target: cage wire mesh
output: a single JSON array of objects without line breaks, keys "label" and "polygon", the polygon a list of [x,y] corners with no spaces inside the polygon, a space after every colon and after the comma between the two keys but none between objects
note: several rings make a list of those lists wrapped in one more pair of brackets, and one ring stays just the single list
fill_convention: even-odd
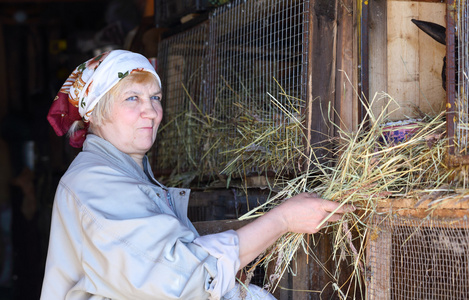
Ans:
[{"label": "cage wire mesh", "polygon": [[373,220],[374,234],[371,234],[368,252],[367,280],[368,284],[368,299],[394,299],[398,300],[411,299],[466,299],[469,292],[469,226],[466,218],[450,220],[442,220],[430,218],[422,219],[392,215],[387,217],[376,215]]},{"label": "cage wire mesh", "polygon": [[[300,132],[294,130],[289,132],[288,124],[292,123],[291,116],[272,102],[273,98],[281,102],[298,121],[301,117],[298,113],[302,111],[306,90],[305,77],[307,60],[306,56],[308,1],[271,1],[236,1],[234,5],[222,7],[216,11],[210,19],[211,42],[215,49],[215,58],[210,60],[213,64],[214,75],[212,81],[214,89],[215,109],[223,122],[235,125],[225,128],[224,140],[220,143],[222,156],[220,160],[226,165],[235,169],[241,166],[231,164],[233,157],[237,157],[236,149],[244,149],[242,161],[246,172],[260,173],[267,170],[278,171],[277,167],[272,164],[287,155],[288,148],[279,151],[276,143],[285,140],[291,141],[293,145],[284,145],[288,147],[300,147],[302,142]],[[267,127],[280,128],[276,133],[278,140],[273,136],[272,143],[257,144],[256,129],[265,132]],[[255,159],[256,153],[271,160],[259,161]]]},{"label": "cage wire mesh", "polygon": [[469,37],[468,14],[468,8],[465,0],[454,0],[454,8],[455,12],[453,15],[455,28],[454,32],[455,36],[454,42],[455,72],[455,81],[456,93],[455,98],[456,120],[454,125],[455,129],[455,154],[468,155],[469,137],[469,104],[468,100],[469,90],[469,80],[468,76],[469,66]]},{"label": "cage wire mesh", "polygon": [[191,170],[201,155],[198,141],[194,139],[198,136],[193,133],[199,130],[196,123],[191,121],[191,113],[199,108],[189,99],[204,99],[206,91],[208,28],[209,23],[205,22],[191,29],[163,40],[159,46],[158,65],[158,70],[163,80],[163,94],[164,118],[158,134],[158,144],[156,150],[152,156],[152,164],[157,163],[157,169],[159,173],[181,172],[183,170]]},{"label": "cage wire mesh", "polygon": [[[303,110],[305,106],[307,59],[309,1],[291,0],[276,0],[252,1],[238,0],[216,9],[210,14],[208,22],[200,26],[161,41],[159,55],[159,69],[162,73],[165,99],[165,117],[154,158],[156,170],[170,170],[177,173],[200,177],[223,173],[230,175],[242,170],[243,175],[290,169],[295,165],[295,155],[299,156],[303,148],[302,130]],[[266,132],[265,128],[273,128],[268,138],[259,135]]]}]

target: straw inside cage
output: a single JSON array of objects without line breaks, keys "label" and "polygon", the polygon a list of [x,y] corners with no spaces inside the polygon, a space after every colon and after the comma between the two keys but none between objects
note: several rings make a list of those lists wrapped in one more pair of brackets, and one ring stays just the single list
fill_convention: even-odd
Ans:
[{"label": "straw inside cage", "polygon": [[[188,31],[175,35],[163,40],[159,47],[158,70],[163,80],[163,98],[164,118],[158,134],[158,144],[156,150],[153,150],[153,159],[158,158],[156,169],[161,173],[167,173],[180,170],[190,170],[194,164],[201,156],[197,143],[193,138],[193,132],[199,129],[185,116],[195,109],[189,98],[200,99],[205,98],[205,81],[207,70],[207,55],[208,23],[203,23]],[[188,156],[188,149],[191,156]]]},{"label": "straw inside cage", "polygon": [[[159,69],[163,74],[164,105],[165,115],[154,158],[155,169],[196,177],[208,177],[223,174],[229,176],[240,173],[247,174],[257,174],[294,168],[292,156],[299,155],[303,148],[303,111],[305,106],[308,32],[308,1],[290,0],[268,0],[264,1],[234,1],[213,11],[205,23],[165,39],[160,44],[159,59]],[[269,138],[265,139],[259,136],[267,128],[273,128]]]}]

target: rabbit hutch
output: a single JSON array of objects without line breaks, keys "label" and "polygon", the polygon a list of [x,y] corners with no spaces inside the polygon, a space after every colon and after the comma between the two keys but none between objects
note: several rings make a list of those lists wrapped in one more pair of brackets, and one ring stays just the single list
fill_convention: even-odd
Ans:
[{"label": "rabbit hutch", "polygon": [[231,1],[193,1],[188,3],[154,4],[162,9],[155,14],[159,25],[178,15],[182,22],[164,31],[158,44],[157,70],[163,80],[164,102],[164,119],[159,131],[157,144],[149,155],[160,180],[168,185],[192,188],[188,214],[201,234],[237,228],[294,194],[305,191],[357,207],[354,212],[312,236],[292,235],[284,237],[245,270],[243,279],[271,290],[278,299],[447,299],[462,298],[469,292],[468,235],[467,149],[467,50],[467,9],[463,0],[426,1],[376,0],[372,1],[290,0],[235,0]]}]

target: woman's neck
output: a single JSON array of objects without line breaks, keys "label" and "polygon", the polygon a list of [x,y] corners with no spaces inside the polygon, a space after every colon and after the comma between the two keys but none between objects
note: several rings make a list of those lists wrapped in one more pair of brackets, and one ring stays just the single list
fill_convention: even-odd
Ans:
[{"label": "woman's neck", "polygon": [[143,157],[145,157],[139,154],[129,154],[130,157],[140,166],[142,170],[144,169],[143,164]]}]

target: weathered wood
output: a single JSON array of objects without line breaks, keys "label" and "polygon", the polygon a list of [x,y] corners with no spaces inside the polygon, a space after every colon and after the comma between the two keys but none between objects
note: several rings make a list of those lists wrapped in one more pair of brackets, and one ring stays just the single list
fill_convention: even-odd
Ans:
[{"label": "weathered wood", "polygon": [[433,22],[444,25],[445,7],[444,3],[438,3],[407,1],[394,1],[387,1],[387,36],[388,40],[387,47],[387,90],[389,94],[397,103],[390,106],[391,119],[395,120],[419,116],[419,111],[429,114],[434,114],[444,109],[445,93],[441,83],[441,70],[445,49],[444,45],[439,44],[419,29],[411,22],[411,18]]},{"label": "weathered wood", "polygon": [[[446,47],[435,40],[421,30],[418,30],[419,48],[418,47],[419,67],[419,81],[420,91],[418,101],[418,105],[421,110],[428,113],[433,112],[439,112],[445,110],[446,98],[445,100],[446,93],[442,86],[442,80],[441,73],[443,65],[443,58],[446,53]],[[445,26],[446,7],[444,3],[419,3],[419,19],[426,20]]]},{"label": "weathered wood", "polygon": [[395,99],[397,103],[392,102],[389,108],[391,118],[396,120],[404,117],[413,115],[413,109],[412,104],[416,104],[419,95],[418,86],[418,29],[410,20],[414,18],[418,19],[418,3],[414,2],[396,1],[387,1],[387,36],[388,40],[387,47],[387,71],[388,93]]},{"label": "weathered wood", "polygon": [[[316,145],[332,135],[332,129],[329,125],[328,107],[335,107],[335,90],[337,43],[337,20],[338,0],[312,0],[309,5],[308,28],[309,35],[308,48],[307,97],[307,110],[306,114],[307,126],[310,130],[307,138],[310,143]],[[318,294],[311,293],[312,290],[323,290],[327,283],[324,272],[317,264],[310,261],[305,254],[299,251],[295,261],[297,268],[296,276],[288,275],[287,281],[288,285],[292,290],[284,291],[286,295],[281,295],[282,299],[296,299],[300,300],[317,299]]]},{"label": "weathered wood", "polygon": [[340,117],[340,126],[342,130],[351,131],[355,129],[358,123],[357,116],[357,96],[354,90],[354,86],[356,86],[356,79],[357,69],[354,63],[354,31],[355,31],[353,15],[353,0],[344,0],[339,3],[337,20],[337,63],[336,84],[336,108]]},{"label": "weathered wood", "polygon": [[314,0],[310,2],[309,14],[309,38],[307,86],[307,126],[310,130],[308,133],[308,138],[311,144],[315,145],[327,139],[331,134],[331,129],[328,118],[328,108],[330,104],[334,108],[336,63],[336,39],[337,25],[336,21],[337,15],[337,0]]},{"label": "weathered wood", "polygon": [[[397,199],[389,199],[379,204],[377,210],[379,212],[387,212],[404,216],[420,218],[424,218],[428,216],[438,219],[453,219],[464,218],[465,216],[469,216],[469,199],[459,202],[457,200],[453,201],[442,201],[438,204],[438,199],[428,200],[422,201],[418,199],[399,198]],[[432,201],[434,201],[434,205],[432,205]]]},{"label": "weathered wood", "polygon": [[366,277],[365,279],[367,283],[367,300],[386,300],[390,299],[390,292],[391,284],[390,280],[391,276],[391,272],[392,232],[379,231],[381,232],[372,233],[367,236],[367,249],[366,254],[367,268],[368,266]]},{"label": "weathered wood", "polygon": [[[369,40],[370,40],[369,50],[370,54],[369,58],[370,62],[369,66],[370,80],[370,103],[378,93],[387,92],[387,55],[383,55],[387,52],[387,30],[386,21],[387,17],[386,0],[377,0],[375,1],[371,1],[370,5],[369,24],[370,28],[369,32],[370,36]],[[378,116],[383,106],[378,103],[373,103],[376,104],[371,107],[374,114]]]}]

